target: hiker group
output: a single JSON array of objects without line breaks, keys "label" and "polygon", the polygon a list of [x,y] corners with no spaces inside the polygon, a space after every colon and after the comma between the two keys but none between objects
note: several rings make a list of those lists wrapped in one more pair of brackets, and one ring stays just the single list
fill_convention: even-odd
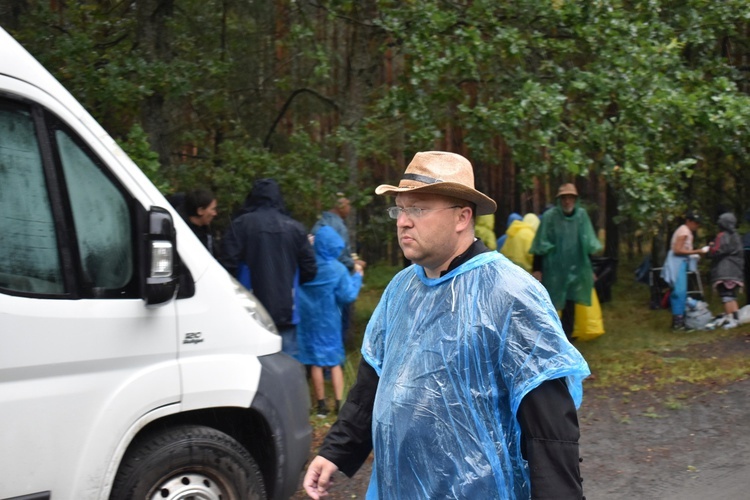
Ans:
[{"label": "hiker group", "polygon": [[[672,314],[672,329],[676,331],[724,328],[730,329],[750,320],[750,306],[739,308],[738,295],[747,280],[748,267],[746,263],[750,254],[750,232],[743,238],[737,232],[737,217],[731,212],[721,212],[716,222],[719,231],[708,244],[695,248],[695,235],[702,222],[702,217],[697,211],[691,211],[686,214],[684,223],[675,230],[672,236],[668,253],[661,271],[661,277],[669,287],[669,304]],[[698,263],[702,255],[710,259],[710,282],[721,301],[723,310],[719,315],[713,316],[704,300]],[[697,290],[690,290],[690,275],[699,286]]]}]

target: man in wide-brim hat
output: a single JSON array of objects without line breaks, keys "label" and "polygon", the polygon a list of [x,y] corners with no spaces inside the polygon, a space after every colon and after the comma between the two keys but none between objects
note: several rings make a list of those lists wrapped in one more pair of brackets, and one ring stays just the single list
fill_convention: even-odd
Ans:
[{"label": "man in wide-brim hat", "polygon": [[308,469],[303,485],[312,499],[324,496],[337,469],[352,476],[373,450],[375,459],[367,497],[432,498],[581,498],[576,409],[582,399],[582,381],[590,372],[580,353],[566,340],[544,288],[526,272],[474,238],[474,215],[495,212],[496,203],[475,188],[472,164],[460,155],[444,152],[423,152],[416,155],[397,185],[379,185],[376,194],[395,196],[395,205],[387,211],[396,222],[399,245],[413,264],[396,275],[386,289],[366,328],[357,380],[317,456]]},{"label": "man in wide-brim hat", "polygon": [[560,186],[556,198],[558,203],[543,214],[533,242],[530,251],[534,255],[533,272],[535,277],[540,280],[548,291],[553,304],[557,310],[562,311],[562,323],[564,332],[568,338],[572,338],[575,325],[575,305],[580,304],[591,307],[594,290],[594,273],[590,257],[602,249],[586,210],[578,204],[578,191],[573,183],[565,183]]}]

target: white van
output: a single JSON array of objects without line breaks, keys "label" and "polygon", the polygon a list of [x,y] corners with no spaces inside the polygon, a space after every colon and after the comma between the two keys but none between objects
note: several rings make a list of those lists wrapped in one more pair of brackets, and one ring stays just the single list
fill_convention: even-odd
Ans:
[{"label": "white van", "polygon": [[280,352],[281,340],[264,308],[215,261],[157,189],[73,97],[6,32],[0,28],[0,498],[76,500],[93,499],[208,499],[289,498],[295,491],[310,449],[309,394],[302,365]]}]

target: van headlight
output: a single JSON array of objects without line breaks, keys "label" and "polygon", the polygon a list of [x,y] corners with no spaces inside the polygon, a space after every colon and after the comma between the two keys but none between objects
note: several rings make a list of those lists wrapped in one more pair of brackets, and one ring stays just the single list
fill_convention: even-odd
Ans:
[{"label": "van headlight", "polygon": [[252,317],[265,328],[269,331],[277,335],[279,335],[278,331],[270,315],[258,299],[251,293],[240,283],[232,276],[230,274],[230,277],[235,288],[235,291],[239,300]]}]

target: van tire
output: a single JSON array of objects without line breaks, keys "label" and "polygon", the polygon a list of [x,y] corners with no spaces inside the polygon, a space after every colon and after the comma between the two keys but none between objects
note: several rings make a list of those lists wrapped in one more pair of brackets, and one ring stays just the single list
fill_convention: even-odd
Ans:
[{"label": "van tire", "polygon": [[135,499],[154,500],[190,498],[221,499],[228,500],[265,499],[266,495],[260,470],[248,451],[229,435],[209,427],[189,425],[184,425],[146,435],[135,441],[126,452],[113,484],[110,500],[130,500]]}]

